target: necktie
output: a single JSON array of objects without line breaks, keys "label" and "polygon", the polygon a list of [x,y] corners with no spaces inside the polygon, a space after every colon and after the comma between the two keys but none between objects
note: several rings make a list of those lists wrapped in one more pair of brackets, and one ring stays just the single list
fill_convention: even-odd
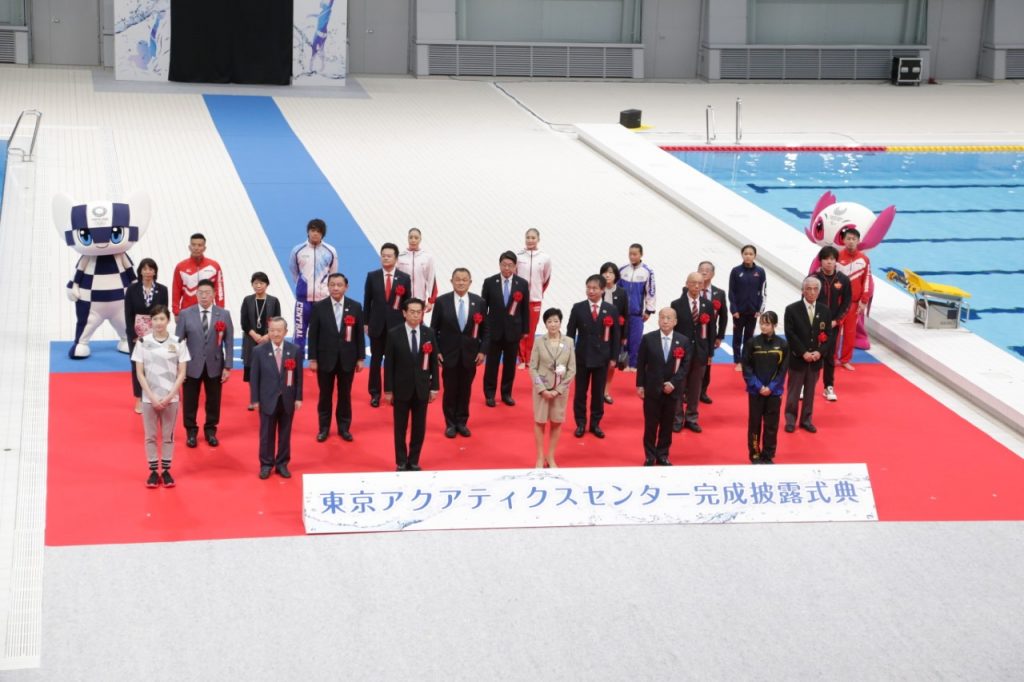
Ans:
[{"label": "necktie", "polygon": [[385,294],[385,299],[388,300],[391,298],[392,278],[392,273],[386,273]]},{"label": "necktie", "polygon": [[504,282],[503,290],[504,304],[507,306],[509,299],[510,294],[510,290],[509,279],[505,279]]},{"label": "necktie", "polygon": [[810,304],[807,305],[807,306],[809,322],[813,324],[814,314],[814,306]]},{"label": "necktie", "polygon": [[208,336],[209,326],[209,310],[202,310],[202,327],[204,335],[204,338]]},{"label": "necktie", "polygon": [[663,353],[664,359],[667,363],[669,355],[670,339],[671,338],[663,336],[662,340],[663,342]]},{"label": "necktie", "polygon": [[466,324],[466,320],[465,301],[464,297],[459,299],[459,304],[457,313],[459,326],[460,330],[464,329]]},{"label": "necktie", "polygon": [[282,366],[281,351],[281,347],[279,346],[275,348],[275,359],[277,366],[278,371],[280,372]]},{"label": "necktie", "polygon": [[592,319],[596,321],[598,318],[598,307],[596,303],[592,303]]},{"label": "necktie", "polygon": [[340,301],[334,302],[334,314],[338,331],[341,332],[342,326],[342,309]]},{"label": "necktie", "polygon": [[411,333],[412,342],[411,343],[411,351],[414,356],[417,354],[419,349],[417,337],[417,330],[413,329]]},{"label": "necktie", "polygon": [[698,300],[695,298],[691,300],[692,321],[695,325],[699,322],[698,305]]}]

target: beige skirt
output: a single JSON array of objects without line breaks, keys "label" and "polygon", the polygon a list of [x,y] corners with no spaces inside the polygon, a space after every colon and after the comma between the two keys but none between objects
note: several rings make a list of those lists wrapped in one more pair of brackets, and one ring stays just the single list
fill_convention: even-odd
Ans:
[{"label": "beige skirt", "polygon": [[565,418],[566,407],[569,391],[549,401],[537,392],[533,392],[533,406],[536,423],[562,423]]}]

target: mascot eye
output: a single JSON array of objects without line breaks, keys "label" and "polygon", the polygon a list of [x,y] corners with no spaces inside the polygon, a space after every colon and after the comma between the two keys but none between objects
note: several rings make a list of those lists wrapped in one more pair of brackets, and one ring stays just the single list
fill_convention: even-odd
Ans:
[{"label": "mascot eye", "polygon": [[82,228],[78,230],[77,235],[80,243],[84,246],[91,246],[94,240],[88,228]]},{"label": "mascot eye", "polygon": [[815,222],[813,228],[813,234],[815,240],[819,240],[823,239],[824,235],[824,223],[823,219],[819,217]]},{"label": "mascot eye", "polygon": [[118,244],[122,242],[124,238],[125,234],[123,228],[119,227],[113,227],[111,230],[110,242],[113,244]]}]

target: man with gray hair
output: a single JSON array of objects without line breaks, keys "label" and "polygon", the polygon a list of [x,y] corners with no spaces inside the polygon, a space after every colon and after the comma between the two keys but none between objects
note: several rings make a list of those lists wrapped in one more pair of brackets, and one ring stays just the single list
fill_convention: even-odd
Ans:
[{"label": "man with gray hair", "polygon": [[784,328],[789,347],[787,390],[785,406],[785,432],[791,433],[795,432],[799,407],[799,427],[815,434],[817,430],[812,421],[815,391],[823,357],[833,351],[830,337],[831,315],[829,307],[818,302],[822,283],[813,275],[802,280],[802,299],[786,307],[784,317]]}]

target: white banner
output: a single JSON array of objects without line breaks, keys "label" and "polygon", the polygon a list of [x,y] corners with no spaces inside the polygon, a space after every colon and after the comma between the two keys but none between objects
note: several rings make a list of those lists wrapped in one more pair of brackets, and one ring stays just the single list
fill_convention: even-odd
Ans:
[{"label": "white banner", "polygon": [[303,476],[303,519],[307,533],[599,525],[766,522],[873,521],[877,516],[870,482],[865,464],[829,464],[819,465],[628,467],[358,473],[338,474],[307,474]]}]

